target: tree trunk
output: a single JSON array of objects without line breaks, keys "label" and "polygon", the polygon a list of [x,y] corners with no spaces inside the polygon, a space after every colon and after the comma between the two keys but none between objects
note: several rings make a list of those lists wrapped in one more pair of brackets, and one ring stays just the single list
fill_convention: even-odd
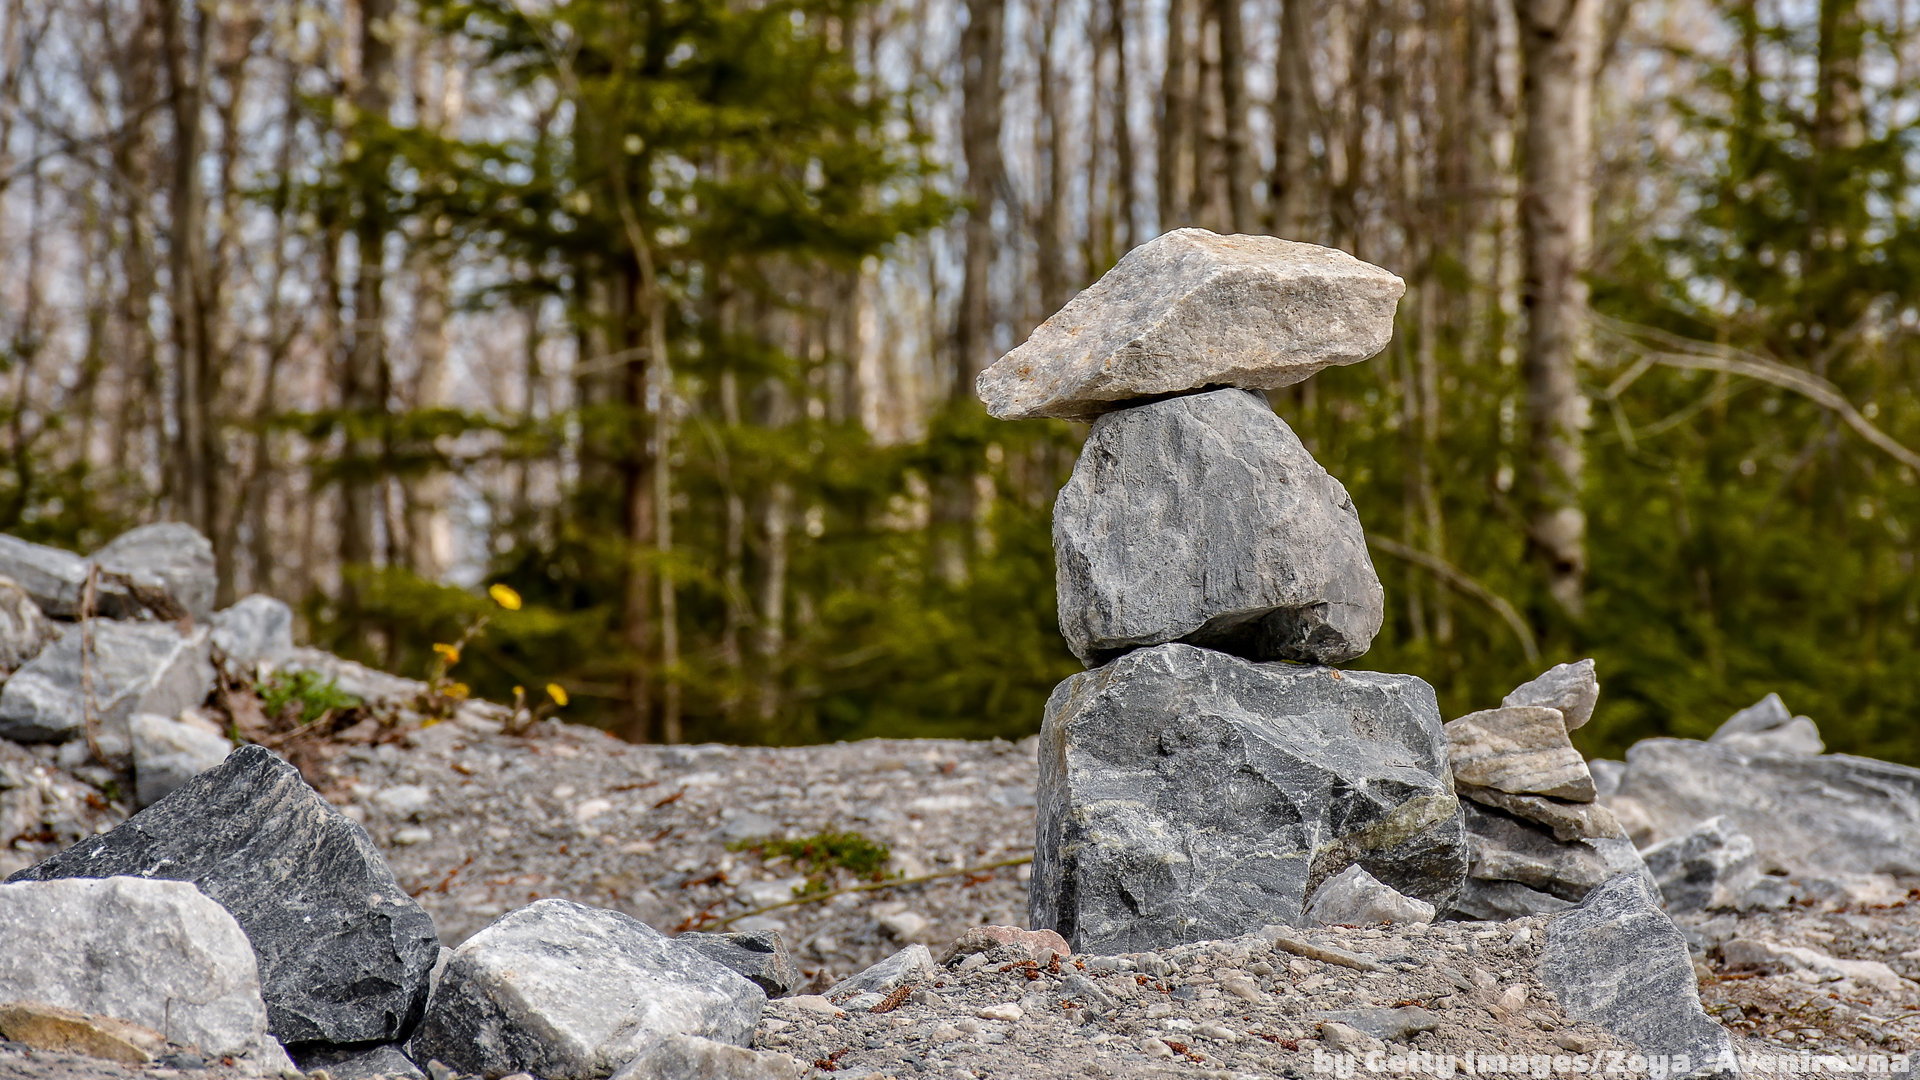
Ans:
[{"label": "tree trunk", "polygon": [[1311,88],[1306,78],[1312,45],[1308,30],[1306,0],[1281,0],[1278,20],[1280,37],[1276,54],[1275,88],[1272,108],[1275,140],[1274,169],[1269,185],[1269,206],[1272,232],[1281,237],[1303,240],[1308,172],[1308,122]]},{"label": "tree trunk", "polygon": [[965,228],[964,270],[956,339],[954,399],[963,400],[973,396],[975,376],[993,359],[993,322],[989,282],[996,246],[991,216],[1004,169],[999,139],[1003,113],[1002,70],[1006,0],[967,0],[968,23],[961,37],[963,111],[961,121],[962,150],[967,170],[965,189],[969,204]]},{"label": "tree trunk", "polygon": [[1069,298],[1065,261],[1066,241],[1062,234],[1062,207],[1066,196],[1067,174],[1062,104],[1057,93],[1057,76],[1052,59],[1059,12],[1059,0],[1038,0],[1041,14],[1036,24],[1036,57],[1040,115],[1036,133],[1044,133],[1044,145],[1037,147],[1036,158],[1045,162],[1047,181],[1036,225],[1036,237],[1041,319],[1052,316]]},{"label": "tree trunk", "polygon": [[217,403],[220,376],[213,354],[206,233],[206,198],[199,169],[204,137],[201,116],[206,53],[210,15],[196,5],[167,0],[163,9],[163,29],[174,143],[170,199],[169,273],[172,328],[176,356],[175,403],[176,424],[170,487],[177,516],[209,537],[218,536],[218,503],[224,471],[220,466]]},{"label": "tree trunk", "polygon": [[1526,351],[1529,432],[1528,511],[1532,544],[1545,563],[1550,593],[1565,611],[1578,617],[1584,608],[1585,519],[1582,507],[1583,437],[1588,402],[1579,393],[1575,368],[1585,352],[1586,287],[1583,278],[1591,243],[1592,203],[1589,174],[1592,133],[1592,70],[1597,59],[1600,0],[1521,0],[1518,9],[1524,69],[1523,97],[1526,119],[1521,220],[1525,262],[1523,297],[1528,316]]},{"label": "tree trunk", "polygon": [[1144,241],[1139,219],[1133,144],[1130,117],[1130,88],[1127,46],[1127,13],[1125,0],[1111,0],[1109,29],[1116,61],[1114,124],[1114,134],[1117,163],[1117,187],[1121,204],[1117,216],[1125,227],[1125,237],[1120,249],[1123,253]]},{"label": "tree trunk", "polygon": [[1157,188],[1158,230],[1163,233],[1187,224],[1189,194],[1183,181],[1194,135],[1189,124],[1191,109],[1188,94],[1190,54],[1187,26],[1188,0],[1169,0],[1167,12],[1166,63],[1161,85],[1156,184]]},{"label": "tree trunk", "polygon": [[1225,118],[1225,166],[1231,231],[1242,234],[1255,232],[1252,195],[1253,169],[1249,131],[1249,109],[1246,86],[1246,45],[1242,23],[1241,0],[1216,0],[1215,7],[1219,27],[1220,77]]}]

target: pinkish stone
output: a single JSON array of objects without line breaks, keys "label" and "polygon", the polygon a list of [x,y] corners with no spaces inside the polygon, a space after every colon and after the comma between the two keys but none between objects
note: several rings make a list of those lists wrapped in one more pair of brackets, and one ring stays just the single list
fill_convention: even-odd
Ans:
[{"label": "pinkish stone", "polygon": [[1061,935],[1051,929],[1031,930],[1008,926],[982,926],[968,929],[945,950],[937,962],[943,965],[962,955],[988,951],[998,946],[1016,946],[1025,948],[1036,962],[1045,963],[1048,958],[1043,952],[1063,957],[1072,955],[1072,949]]}]

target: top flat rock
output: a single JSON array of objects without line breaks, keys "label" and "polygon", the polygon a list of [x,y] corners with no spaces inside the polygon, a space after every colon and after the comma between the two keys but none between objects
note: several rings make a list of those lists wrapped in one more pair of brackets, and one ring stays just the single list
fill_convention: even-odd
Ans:
[{"label": "top flat rock", "polygon": [[1388,343],[1404,281],[1391,273],[1334,249],[1262,236],[1221,236],[1199,228],[1174,230],[1129,252],[1109,272],[1034,330],[1030,338],[981,373],[975,390],[993,416],[1008,420],[1046,417],[1085,420],[1141,400],[1223,385],[1263,391],[1295,384],[1330,366],[1353,364],[1376,356]]}]

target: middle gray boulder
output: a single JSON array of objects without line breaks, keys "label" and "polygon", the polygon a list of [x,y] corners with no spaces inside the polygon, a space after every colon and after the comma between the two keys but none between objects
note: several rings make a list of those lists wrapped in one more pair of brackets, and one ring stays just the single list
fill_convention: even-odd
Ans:
[{"label": "middle gray boulder", "polygon": [[1079,952],[1120,953],[1245,934],[1271,923],[1301,924],[1305,900],[1320,883],[1355,864],[1401,893],[1447,909],[1467,875],[1467,838],[1448,772],[1447,743],[1432,688],[1418,677],[1245,660],[1179,643],[1140,650],[1063,682],[1050,697],[1041,736],[1036,855],[1030,895],[1030,926],[1057,929]]},{"label": "middle gray boulder", "polygon": [[1071,477],[1056,499],[1053,522],[1060,628],[1074,654],[1094,666],[1135,648],[1180,641],[1255,659],[1339,663],[1363,654],[1382,624],[1384,597],[1355,507],[1344,487],[1321,467],[1264,399],[1245,390],[1225,389],[1146,404],[1106,414],[1096,420]]}]

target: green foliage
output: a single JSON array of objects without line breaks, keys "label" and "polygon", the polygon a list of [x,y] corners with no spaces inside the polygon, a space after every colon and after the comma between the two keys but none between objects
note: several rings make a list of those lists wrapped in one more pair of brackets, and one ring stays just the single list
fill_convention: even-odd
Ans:
[{"label": "green foliage", "polygon": [[291,704],[297,704],[299,721],[302,725],[314,723],[330,712],[354,708],[364,704],[361,699],[338,688],[335,680],[324,678],[318,673],[307,671],[297,671],[289,673],[276,673],[258,688],[265,712],[270,716],[278,715]]},{"label": "green foliage", "polygon": [[830,890],[832,873],[841,869],[861,880],[881,881],[887,878],[886,866],[891,857],[891,849],[856,832],[824,831],[814,836],[796,840],[765,838],[738,841],[728,844],[728,850],[750,852],[767,860],[786,858],[807,875],[807,881],[793,890],[796,896],[816,895]]}]

